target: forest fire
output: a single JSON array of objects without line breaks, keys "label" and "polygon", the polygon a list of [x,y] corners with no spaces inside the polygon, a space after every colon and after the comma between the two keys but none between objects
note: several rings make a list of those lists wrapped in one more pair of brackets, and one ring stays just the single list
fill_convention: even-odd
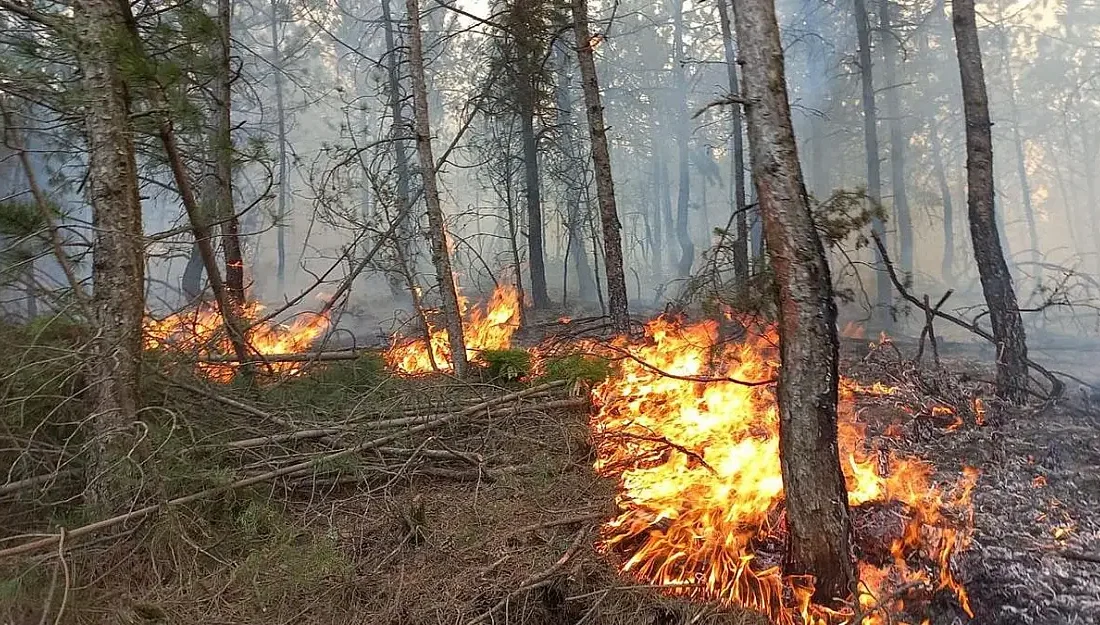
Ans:
[{"label": "forest fire", "polygon": [[[923,461],[866,449],[864,429],[857,421],[852,398],[862,391],[889,395],[890,386],[862,387],[847,380],[841,385],[840,446],[855,530],[861,583],[857,618],[853,610],[837,612],[811,604],[812,580],[783,577],[781,566],[785,529],[778,437],[778,415],[773,386],[778,357],[773,335],[735,346],[717,346],[717,323],[687,325],[662,317],[647,324],[645,341],[617,340],[616,347],[628,357],[621,359],[618,372],[593,391],[596,410],[591,423],[597,446],[596,471],[619,482],[618,515],[603,526],[599,547],[621,561],[621,569],[638,580],[667,587],[671,592],[759,610],[777,623],[884,623],[889,610],[893,624],[904,607],[902,589],[952,590],[965,610],[969,611],[965,589],[952,577],[951,556],[969,542],[970,492],[977,473],[968,469],[955,486],[943,489],[932,484],[933,467]],[[876,525],[891,525],[884,540],[881,529],[866,529]]]},{"label": "forest fire", "polygon": [[[518,291],[513,285],[498,285],[486,306],[477,305],[469,307],[467,298],[459,297],[464,319],[464,337],[468,359],[473,359],[483,350],[509,349],[512,336],[518,328],[520,308]],[[447,330],[429,324],[430,349],[423,338],[405,338],[395,335],[391,346],[384,356],[389,367],[406,374],[422,374],[437,371],[450,371],[453,367]]]},{"label": "forest fire", "polygon": [[[179,312],[160,320],[147,317],[144,324],[144,347],[149,350],[162,349],[195,353],[203,358],[234,353],[225,331],[223,319],[216,304],[202,304],[197,307]],[[248,330],[246,340],[250,352],[261,357],[304,352],[328,328],[330,321],[328,316],[310,313],[301,316],[289,325],[264,322]],[[231,381],[239,364],[235,363],[207,362],[199,361],[196,369],[207,378],[222,382]],[[264,372],[280,375],[294,375],[301,371],[302,362],[273,362],[264,364]],[[249,302],[242,312],[242,320],[249,326],[262,316],[263,306],[257,302]]]}]

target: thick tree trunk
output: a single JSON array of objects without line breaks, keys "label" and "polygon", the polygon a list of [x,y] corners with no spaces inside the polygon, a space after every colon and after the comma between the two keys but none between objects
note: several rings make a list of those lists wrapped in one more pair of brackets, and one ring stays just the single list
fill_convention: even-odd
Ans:
[{"label": "thick tree trunk", "polygon": [[940,135],[934,116],[930,122],[930,140],[934,174],[939,188],[943,210],[943,230],[944,244],[941,268],[941,276],[945,284],[952,284],[954,277],[953,271],[955,246],[954,235],[954,217],[953,202],[943,160],[943,154]]},{"label": "thick tree trunk", "polygon": [[688,106],[688,94],[686,69],[683,63],[683,10],[684,0],[674,0],[674,21],[673,69],[676,79],[676,90],[681,99],[677,122],[678,173],[678,189],[676,219],[676,234],[681,253],[677,268],[677,275],[682,278],[689,275],[694,262],[695,248],[689,232],[690,188],[690,152],[691,112]]},{"label": "thick tree trunk", "polygon": [[886,109],[890,124],[891,185],[893,193],[893,208],[899,240],[899,259],[902,270],[911,276],[914,269],[913,231],[906,189],[905,170],[907,137],[904,133],[899,99],[897,73],[898,39],[892,31],[893,25],[891,15],[893,8],[892,0],[880,0],[880,23],[882,31]]},{"label": "thick tree trunk", "polygon": [[277,278],[280,291],[284,289],[286,270],[286,246],[288,179],[288,165],[286,119],[283,82],[283,57],[279,27],[281,21],[280,10],[280,0],[271,0],[271,59],[275,93],[276,117],[277,180],[278,190],[276,215],[277,255]]},{"label": "thick tree trunk", "polygon": [[231,31],[232,9],[230,0],[218,0],[217,7],[218,39],[214,54],[216,76],[213,87],[214,125],[211,139],[214,159],[214,179],[216,187],[214,213],[221,222],[221,242],[225,265],[225,282],[227,294],[234,308],[234,314],[240,317],[245,302],[244,267],[239,234],[239,222],[234,210],[232,177],[233,153],[231,115],[231,95],[232,79],[231,56]]},{"label": "thick tree trunk", "polygon": [[[534,126],[534,93],[529,84],[521,88],[522,92],[520,97],[521,139],[523,146],[527,219],[528,258],[530,269],[533,304],[536,309],[545,309],[550,307],[545,271],[543,226],[538,159],[538,144]],[[522,76],[521,81],[526,82],[531,79]]]},{"label": "thick tree trunk", "polygon": [[[745,176],[742,114],[740,105],[731,105],[732,117],[732,156],[731,163],[733,183],[734,203],[733,207],[736,212],[736,228],[737,240],[734,252],[734,266],[736,279],[743,284],[748,279],[749,237],[745,195]],[[730,94],[735,97],[739,96],[740,89],[737,74],[737,62],[732,33],[727,0],[717,0],[724,48]]]},{"label": "thick tree trunk", "polygon": [[428,218],[433,262],[435,266],[455,374],[460,377],[465,375],[467,367],[462,318],[446,240],[445,221],[436,180],[435,163],[432,148],[422,41],[418,0],[406,0],[407,16],[410,24],[409,49],[409,61],[414,103],[414,114],[416,141]]},{"label": "thick tree trunk", "polygon": [[976,21],[974,0],[952,0],[953,23],[961,80],[966,128],[968,199],[968,213],[972,241],[981,283],[990,314],[992,329],[997,342],[997,392],[999,396],[1021,403],[1027,400],[1028,374],[1026,337],[1012,282],[998,236],[994,207],[993,164],[991,123]]},{"label": "thick tree trunk", "polygon": [[[874,87],[873,82],[871,45],[869,19],[864,0],[854,0],[855,16],[858,40],[860,73],[861,79],[865,153],[867,177],[867,195],[870,202],[876,207],[881,207],[881,176]],[[876,249],[875,253],[876,283],[876,317],[883,326],[889,327],[892,323],[892,286],[880,255]],[[883,220],[877,217],[872,221],[872,229],[881,239],[885,241],[885,225]]]},{"label": "thick tree trunk", "polygon": [[584,165],[575,148],[577,141],[574,132],[574,117],[572,103],[569,93],[571,81],[567,67],[568,55],[563,44],[558,43],[557,80],[555,94],[558,126],[561,130],[562,149],[568,162],[573,164],[569,170],[580,169],[576,178],[566,181],[567,223],[567,255],[572,262],[578,287],[578,295],[582,301],[591,301],[595,298],[597,289],[584,247],[582,222],[586,221],[587,206],[582,210],[583,193],[580,187],[584,180]]},{"label": "thick tree trunk", "polygon": [[[392,129],[395,165],[397,177],[398,213],[400,222],[394,233],[393,238],[397,257],[404,258],[406,262],[413,263],[410,241],[412,234],[409,227],[411,211],[405,209],[408,203],[412,201],[408,158],[405,141],[401,139],[407,132],[401,98],[401,89],[398,58],[399,52],[395,40],[394,29],[389,0],[382,0],[383,26],[387,49],[386,60],[388,100],[392,122]],[[396,297],[401,293],[401,286],[391,279],[390,284],[392,294]],[[406,272],[414,276],[413,267],[408,267]],[[419,288],[414,279],[412,288]],[[418,295],[409,293],[415,299],[419,299]]]},{"label": "thick tree trunk", "polygon": [[780,452],[789,532],[786,573],[814,575],[816,600],[823,602],[848,598],[855,588],[856,574],[850,547],[851,526],[837,440],[838,341],[835,323],[837,314],[825,251],[814,226],[797,155],[784,74],[783,53],[772,0],[734,0],[736,27],[742,55],[750,148],[769,255],[777,279],[781,365],[778,384],[780,419]]},{"label": "thick tree trunk", "polygon": [[117,42],[127,36],[127,16],[122,4],[108,0],[78,0],[73,4],[78,53],[85,99],[85,132],[89,157],[88,193],[93,213],[93,288],[92,305],[97,332],[90,369],[95,461],[89,471],[88,499],[93,505],[107,506],[113,497],[119,496],[116,465],[125,461],[130,445],[122,436],[137,416],[144,305],[144,272],[143,231],[128,87],[121,71],[123,48]]},{"label": "thick tree trunk", "polygon": [[620,332],[627,332],[630,328],[625,277],[622,258],[621,227],[617,212],[609,151],[593,51],[594,41],[589,31],[587,0],[571,0],[577,49],[588,122],[603,236],[605,269],[607,284],[609,310],[613,328]]}]

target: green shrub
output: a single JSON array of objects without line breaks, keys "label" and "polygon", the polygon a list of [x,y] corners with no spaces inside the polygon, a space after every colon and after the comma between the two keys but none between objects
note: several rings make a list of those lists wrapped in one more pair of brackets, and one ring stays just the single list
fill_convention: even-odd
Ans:
[{"label": "green shrub", "polygon": [[545,380],[566,380],[572,383],[583,382],[594,385],[600,383],[610,375],[612,365],[608,360],[600,357],[581,354],[570,354],[565,356],[548,360],[546,366],[546,372],[544,376]]},{"label": "green shrub", "polygon": [[531,371],[532,365],[531,355],[527,351],[519,349],[506,349],[502,350],[486,350],[480,353],[479,360],[484,363],[490,376],[497,379],[515,380],[528,375]]}]

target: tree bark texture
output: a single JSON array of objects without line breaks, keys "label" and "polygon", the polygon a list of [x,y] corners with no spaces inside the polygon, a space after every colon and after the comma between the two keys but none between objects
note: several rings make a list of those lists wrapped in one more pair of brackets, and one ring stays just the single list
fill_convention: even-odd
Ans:
[{"label": "tree bark texture", "polygon": [[523,146],[525,193],[527,216],[528,257],[530,269],[533,304],[536,309],[549,309],[550,303],[546,281],[544,244],[538,157],[538,143],[534,126],[534,89],[526,88],[520,96],[521,120],[521,139]]},{"label": "tree bark texture", "polygon": [[137,416],[144,305],[144,261],[142,220],[128,86],[121,70],[127,37],[127,17],[123,4],[109,0],[78,0],[73,5],[78,55],[84,92],[84,122],[89,162],[87,190],[92,211],[94,237],[92,305],[97,332],[90,369],[95,461],[88,475],[95,480],[89,484],[88,497],[92,504],[105,505],[116,495],[113,465],[125,460],[129,445],[122,435]]},{"label": "tree bark texture", "polygon": [[897,79],[898,40],[893,30],[893,21],[891,16],[894,8],[891,0],[880,0],[880,21],[882,36],[884,68],[886,113],[890,124],[890,140],[891,186],[893,194],[893,211],[898,232],[899,248],[899,259],[902,270],[911,275],[914,269],[913,229],[906,188],[906,158],[907,138],[904,132],[899,93],[900,86]]},{"label": "tree bark texture", "polygon": [[425,200],[428,216],[433,265],[435,266],[455,374],[460,377],[465,375],[467,367],[462,317],[446,239],[445,221],[436,180],[435,163],[432,148],[420,18],[418,0],[406,0],[407,17],[410,25],[409,48],[409,61],[414,103],[415,134]]},{"label": "tree bark texture", "polygon": [[583,191],[580,186],[584,184],[586,169],[575,148],[577,140],[574,133],[574,117],[572,101],[569,95],[571,80],[567,67],[568,55],[564,45],[559,43],[556,66],[557,82],[555,93],[558,126],[561,130],[562,149],[568,162],[573,164],[570,170],[579,170],[575,179],[566,181],[567,225],[567,245],[566,254],[572,262],[577,281],[579,298],[583,301],[592,301],[596,294],[596,286],[584,247],[582,224],[586,221],[587,206],[582,210]]},{"label": "tree bark texture", "polygon": [[[873,80],[870,29],[865,0],[854,0],[855,18],[857,33],[862,94],[862,102],[864,129],[864,139],[867,179],[867,196],[874,208],[881,208],[881,172],[879,156],[879,144],[877,128],[877,115]],[[880,255],[876,249],[875,254],[876,284],[876,317],[883,326],[890,326],[892,319],[891,305],[892,301],[892,286]],[[872,223],[872,229],[881,239],[885,241],[885,225],[883,219],[876,217]]]},{"label": "tree bark texture", "polygon": [[689,232],[690,190],[690,156],[691,112],[688,105],[688,91],[686,69],[683,63],[683,10],[684,0],[673,0],[674,11],[673,18],[674,25],[673,66],[677,94],[680,98],[677,125],[678,173],[679,174],[676,219],[676,235],[681,251],[681,256],[677,266],[677,275],[682,278],[689,275],[694,262],[695,248]]},{"label": "tree bark texture", "polygon": [[609,151],[594,58],[593,46],[596,42],[590,34],[586,0],[571,0],[578,59],[581,75],[589,130],[602,229],[609,312],[614,329],[621,332],[629,331],[630,324],[627,301],[627,294],[622,254],[621,227],[617,212]]},{"label": "tree bark texture", "polygon": [[973,247],[984,295],[989,309],[992,328],[997,344],[997,392],[999,396],[1021,403],[1027,400],[1028,374],[1026,337],[1011,278],[999,238],[994,209],[994,188],[991,122],[975,13],[975,0],[952,0],[952,15],[961,80],[966,128],[967,177],[968,185],[968,216]]},{"label": "tree bark texture", "polygon": [[850,597],[857,581],[850,544],[851,526],[837,440],[838,337],[835,324],[837,313],[832,291],[829,266],[811,214],[797,154],[785,82],[783,53],[773,0],[734,0],[736,27],[742,60],[750,149],[767,246],[777,283],[781,361],[778,388],[780,419],[780,450],[789,534],[785,566],[787,574],[811,574],[816,580],[815,597],[820,603]]},{"label": "tree bark texture", "polygon": [[213,87],[214,123],[211,139],[214,159],[215,209],[213,213],[221,223],[221,242],[225,265],[225,278],[226,292],[237,316],[241,315],[245,301],[244,266],[239,234],[239,222],[234,210],[232,177],[233,173],[233,153],[231,115],[232,70],[231,65],[231,32],[232,8],[230,0],[217,0],[217,41],[214,55],[216,76]]},{"label": "tree bark texture", "polygon": [[[745,171],[742,112],[739,104],[731,105],[732,118],[731,131],[733,148],[732,157],[732,171],[737,242],[734,251],[734,262],[735,276],[739,282],[743,283],[748,280],[749,237],[745,195]],[[727,0],[716,0],[718,6],[725,56],[730,95],[737,98],[740,93],[739,81],[737,74],[737,62]]]}]

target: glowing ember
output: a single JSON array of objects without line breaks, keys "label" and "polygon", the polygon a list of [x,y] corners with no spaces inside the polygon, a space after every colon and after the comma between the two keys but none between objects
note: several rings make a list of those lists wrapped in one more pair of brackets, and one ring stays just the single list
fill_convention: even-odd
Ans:
[{"label": "glowing ember", "polygon": [[[464,337],[468,359],[474,359],[481,351],[488,350],[506,349],[510,347],[512,336],[518,328],[520,309],[518,291],[511,285],[501,285],[496,288],[486,307],[475,306],[470,310],[466,298],[459,297],[464,319]],[[447,329],[430,326],[429,331],[430,337],[430,351],[423,338],[403,338],[395,336],[392,345],[385,355],[386,362],[395,370],[408,374],[430,373],[436,370],[450,371],[453,367]]]},{"label": "glowing ember", "polygon": [[[718,345],[718,324],[709,322],[686,326],[665,317],[648,323],[644,342],[618,338],[614,346],[625,354],[616,373],[592,392],[597,410],[591,422],[597,445],[596,471],[619,482],[618,515],[602,527],[600,548],[622,558],[621,570],[646,583],[663,585],[673,593],[704,598],[763,612],[776,623],[850,623],[853,615],[811,605],[812,579],[783,577],[780,567],[784,541],[783,490],[778,447],[778,415],[773,385],[700,380],[704,378],[730,378],[754,383],[775,378],[778,358],[773,332],[741,345]],[[846,380],[841,389],[839,440],[854,522],[874,517],[877,510],[901,521],[896,531],[860,563],[862,624],[886,623],[885,611],[898,612],[904,605],[893,592],[916,583],[930,590],[951,589],[969,613],[966,593],[949,569],[952,555],[969,541],[970,491],[978,475],[970,469],[953,490],[932,486],[933,467],[919,460],[866,450],[863,429],[857,422],[851,396],[865,388]],[[871,387],[871,391],[887,395],[889,387]]]},{"label": "glowing ember", "polygon": [[[225,332],[222,317],[216,304],[201,304],[200,306],[177,313],[160,320],[147,317],[144,323],[144,348],[149,349],[166,349],[197,354],[201,358],[233,354],[232,346]],[[251,354],[258,354],[257,362],[264,356],[298,353],[307,349],[329,327],[329,320],[326,316],[310,313],[299,317],[289,325],[264,322],[248,330],[246,339]],[[238,363],[199,362],[196,367],[205,376],[214,380],[226,382],[232,379]],[[294,375],[301,371],[302,362],[272,362],[263,365],[262,370],[271,374]],[[244,324],[251,325],[262,316],[263,306],[255,301],[245,306],[241,316]]]}]

